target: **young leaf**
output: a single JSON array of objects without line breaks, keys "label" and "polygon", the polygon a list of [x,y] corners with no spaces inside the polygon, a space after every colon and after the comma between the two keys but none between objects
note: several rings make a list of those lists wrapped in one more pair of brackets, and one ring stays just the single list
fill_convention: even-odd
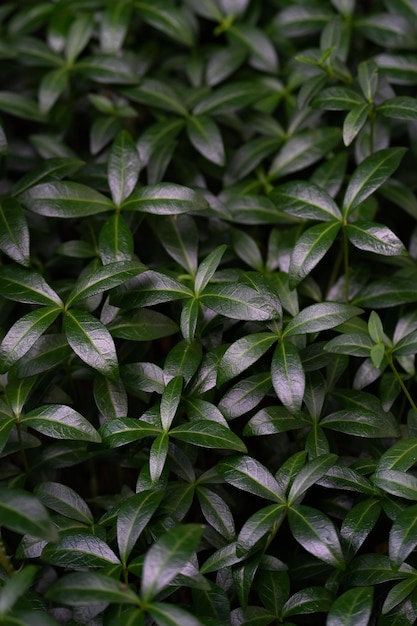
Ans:
[{"label": "young leaf", "polygon": [[406,148],[387,148],[378,151],[366,158],[356,169],[352,175],[345,193],[343,204],[343,214],[347,216],[361,203],[382,185],[393,173],[399,165],[402,158],[406,151]]},{"label": "young leaf", "polygon": [[192,524],[180,525],[161,536],[147,552],[144,559],[141,590],[141,598],[148,603],[153,598],[162,590],[167,587],[174,578],[190,560],[200,541],[203,529],[202,525]]},{"label": "young leaf", "polygon": [[98,243],[101,261],[104,265],[124,261],[131,261],[134,247],[133,236],[123,217],[120,213],[114,213],[105,223],[100,230]]},{"label": "young leaf", "polygon": [[383,225],[371,222],[362,222],[358,221],[347,225],[346,230],[347,235],[351,243],[356,247],[362,250],[372,252],[386,256],[395,256],[407,254],[404,246],[398,238],[390,229]]},{"label": "young leaf", "polygon": [[54,404],[49,404],[34,409],[21,417],[20,421],[28,426],[41,433],[56,439],[64,439],[90,441],[97,443],[101,442],[101,438],[89,421],[76,411],[69,406]]},{"label": "young leaf", "polygon": [[114,204],[118,207],[128,198],[134,189],[138,180],[140,169],[140,161],[137,149],[133,140],[127,131],[121,131],[117,136],[112,145],[110,152],[108,164],[108,180]]},{"label": "young leaf", "polygon": [[297,348],[290,342],[282,341],[277,344],[272,360],[271,371],[272,384],[278,397],[286,408],[291,412],[295,413],[300,410],[304,394],[305,384],[305,375]]},{"label": "young leaf", "polygon": [[358,587],[344,592],[334,601],[329,610],[327,618],[327,626],[355,626],[368,623],[371,615],[373,603],[373,587]]},{"label": "young leaf", "polygon": [[57,532],[55,526],[50,519],[47,511],[38,498],[27,492],[22,490],[8,487],[0,487],[0,513],[2,526],[7,528],[14,532],[23,534],[27,534],[50,541],[55,541],[57,538]]},{"label": "young leaf", "polygon": [[103,324],[89,313],[77,309],[73,309],[66,312],[64,319],[64,330],[69,344],[75,353],[80,359],[105,376],[116,380],[118,377],[118,361],[115,346],[112,338],[109,332]]},{"label": "young leaf", "polygon": [[288,272],[289,273],[290,289],[296,287],[300,281],[304,279],[314,268],[325,255],[330,248],[336,238],[341,226],[340,222],[334,222],[332,221],[314,226],[306,230],[300,237],[296,243],[292,252],[290,264]]},{"label": "young leaf", "polygon": [[345,563],[336,528],[329,518],[320,511],[311,507],[300,505],[293,505],[288,512],[288,519],[290,527],[294,537],[308,552],[312,553],[315,557],[328,563],[334,567],[344,569]]},{"label": "young leaf", "polygon": [[271,473],[257,460],[248,456],[233,456],[217,465],[217,471],[227,483],[231,484],[239,489],[252,493],[262,498],[282,504],[284,501],[279,485]]},{"label": "young leaf", "polygon": [[88,186],[79,183],[71,182],[48,182],[36,185],[23,193],[20,197],[22,202],[32,211],[38,214],[50,217],[69,218],[83,217],[114,210],[114,203],[102,194]]},{"label": "young leaf", "polygon": [[14,198],[6,196],[0,199],[0,249],[13,260],[22,265],[27,267],[30,263],[29,254],[30,254],[29,245],[29,239],[30,239],[28,226],[23,212],[18,202]]}]

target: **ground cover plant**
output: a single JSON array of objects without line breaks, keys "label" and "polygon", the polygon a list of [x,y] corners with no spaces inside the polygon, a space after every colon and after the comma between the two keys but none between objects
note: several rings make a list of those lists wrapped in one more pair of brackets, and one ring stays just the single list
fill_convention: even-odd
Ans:
[{"label": "ground cover plant", "polygon": [[330,626],[413,625],[417,618],[417,414],[415,356],[417,352],[417,201],[416,197],[417,107],[417,1],[409,0],[69,0],[48,2],[21,0],[0,6],[0,625],[9,626],[89,625],[94,626],[263,626],[323,624]]}]

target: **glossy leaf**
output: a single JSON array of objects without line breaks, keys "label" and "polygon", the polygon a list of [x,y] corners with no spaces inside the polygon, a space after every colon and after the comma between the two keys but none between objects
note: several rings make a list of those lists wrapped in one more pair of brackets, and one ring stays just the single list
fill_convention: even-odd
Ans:
[{"label": "glossy leaf", "polygon": [[56,292],[52,289],[41,275],[37,273],[24,268],[9,265],[1,267],[0,274],[0,288],[3,296],[12,300],[29,304],[52,305],[58,306],[62,305],[62,301]]},{"label": "glossy leaf", "polygon": [[154,602],[149,605],[148,610],[153,619],[158,626],[203,626],[200,620],[185,610],[181,608],[171,604],[159,602]]},{"label": "glossy leaf", "polygon": [[120,582],[109,576],[102,573],[90,572],[75,572],[67,575],[55,581],[47,591],[47,597],[55,602],[61,603],[71,606],[84,606],[89,603],[99,603],[103,602],[107,604],[111,603],[124,604],[138,604],[138,597],[129,587],[120,585]]},{"label": "glossy leaf", "polygon": [[265,499],[274,501],[281,504],[283,503],[283,498],[278,484],[271,473],[260,463],[255,459],[248,456],[236,456],[222,462],[217,466],[217,470],[225,481],[242,490],[252,493]]},{"label": "glossy leaf", "polygon": [[284,330],[283,336],[288,337],[313,332],[317,332],[333,328],[353,317],[362,313],[362,310],[354,306],[328,302],[328,303],[315,304],[305,308],[291,320]]},{"label": "glossy leaf", "polygon": [[342,410],[328,415],[321,420],[321,426],[360,437],[381,437],[390,436],[395,437],[399,435],[398,427],[395,422],[389,414],[380,413],[369,410],[363,409],[359,411],[351,410]]},{"label": "glossy leaf", "polygon": [[340,532],[342,546],[345,554],[349,558],[353,557],[362,545],[374,527],[382,511],[381,504],[375,499],[371,498],[358,503],[347,513],[341,527]]},{"label": "glossy leaf", "polygon": [[227,427],[219,423],[214,423],[210,420],[193,420],[191,423],[178,426],[170,430],[169,434],[173,438],[206,448],[225,449],[235,450],[246,454],[247,450],[246,445],[242,442],[240,438]]},{"label": "glossy leaf", "polygon": [[113,201],[117,207],[120,207],[124,200],[129,197],[136,185],[138,179],[140,168],[140,159],[134,142],[130,135],[127,131],[121,131],[116,138],[112,145],[110,152],[108,166],[108,179]]},{"label": "glossy leaf", "polygon": [[149,490],[145,490],[130,497],[123,501],[117,515],[117,537],[119,552],[123,563],[126,563],[139,537],[157,509],[163,497],[163,491]]},{"label": "glossy leaf", "polygon": [[148,341],[171,335],[178,332],[178,326],[171,318],[159,312],[144,308],[141,308],[136,310],[121,312],[115,318],[107,327],[113,337],[124,338],[133,341]]},{"label": "glossy leaf", "polygon": [[118,447],[141,439],[147,437],[161,434],[161,427],[149,423],[135,418],[119,417],[110,420],[101,426],[99,431],[104,442],[111,447]]},{"label": "glossy leaf", "polygon": [[297,592],[292,596],[288,600],[284,605],[283,610],[283,614],[285,617],[289,617],[293,615],[306,614],[310,614],[318,612],[327,612],[333,600],[333,595],[330,590],[320,587],[310,587]]},{"label": "glossy leaf", "polygon": [[99,234],[99,248],[101,260],[104,265],[116,262],[125,261],[131,261],[134,247],[133,236],[123,217],[120,213],[114,213],[105,223],[102,227]]},{"label": "glossy leaf", "polygon": [[306,464],[296,477],[291,486],[288,496],[288,504],[290,507],[313,485],[320,480],[335,463],[338,458],[332,454],[326,454],[318,457]]},{"label": "glossy leaf", "polygon": [[350,145],[358,135],[364,126],[369,116],[371,109],[371,105],[367,103],[363,103],[351,109],[345,119],[343,127],[343,141],[346,146]]},{"label": "glossy leaf", "polygon": [[359,249],[387,256],[393,256],[406,254],[406,250],[403,244],[393,232],[385,226],[371,222],[356,222],[347,225],[346,230],[347,235],[352,244]]},{"label": "glossy leaf", "polygon": [[337,568],[344,568],[344,559],[337,531],[329,518],[318,510],[304,505],[293,505],[288,512],[288,519],[291,530],[295,538],[307,551],[311,553],[317,558]]},{"label": "glossy leaf", "polygon": [[200,298],[203,304],[219,314],[232,319],[262,321],[273,319],[279,317],[279,311],[275,308],[260,294],[252,288],[242,284],[231,284],[221,285],[207,286]]},{"label": "glossy leaf", "polygon": [[186,129],[191,143],[202,156],[215,164],[220,166],[224,165],[225,155],[221,133],[216,123],[210,117],[203,115],[193,115],[188,119]]},{"label": "glossy leaf", "polygon": [[373,591],[373,587],[361,587],[346,591],[334,601],[329,610],[327,620],[328,626],[354,626],[368,623],[371,615],[372,609]]},{"label": "glossy leaf", "polygon": [[239,533],[236,549],[237,556],[245,556],[259,546],[259,542],[272,530],[273,526],[279,522],[286,513],[286,508],[284,504],[274,504],[261,509],[249,517],[249,518],[244,524]]},{"label": "glossy leaf", "polygon": [[44,506],[53,510],[62,515],[90,526],[94,520],[92,513],[85,501],[71,488],[63,484],[55,482],[41,482],[36,491],[37,496]]},{"label": "glossy leaf", "polygon": [[50,541],[55,541],[57,537],[56,529],[49,517],[47,511],[38,498],[23,490],[4,487],[0,487],[0,509],[2,526],[21,534],[27,534]]},{"label": "glossy leaf", "polygon": [[342,217],[339,209],[333,199],[324,191],[314,184],[305,182],[291,182],[280,186],[274,189],[271,195],[275,203],[283,210],[287,213],[301,219],[308,219],[320,221],[332,221],[340,219]]},{"label": "glossy leaf", "polygon": [[131,211],[135,211],[160,215],[176,215],[193,211],[198,211],[207,207],[206,202],[201,195],[189,188],[182,185],[170,183],[160,183],[158,184],[142,187],[130,195],[128,199],[123,202],[121,206],[121,210]]},{"label": "glossy leaf", "polygon": [[0,249],[13,260],[24,266],[29,266],[29,240],[30,238],[28,226],[23,212],[18,202],[11,197],[3,197],[0,202]]},{"label": "glossy leaf", "polygon": [[99,192],[86,185],[73,182],[49,182],[36,185],[20,195],[22,201],[29,209],[35,213],[49,217],[70,218],[83,217],[114,210],[114,204],[109,199]]},{"label": "glossy leaf", "polygon": [[277,395],[285,407],[291,412],[296,412],[300,410],[304,394],[305,384],[305,375],[297,348],[290,342],[282,341],[277,344],[272,360],[271,369],[271,376],[273,386]]},{"label": "glossy leaf", "polygon": [[219,365],[217,382],[221,385],[232,378],[237,376],[244,371],[259,359],[273,344],[276,340],[276,337],[270,333],[255,333],[242,338],[232,344],[226,351]]},{"label": "glossy leaf", "polygon": [[21,418],[21,422],[43,434],[58,439],[65,439],[91,441],[98,443],[102,440],[97,432],[87,419],[69,406],[54,404],[49,404],[37,408],[27,413]]},{"label": "glossy leaf", "polygon": [[334,242],[341,227],[340,223],[336,222],[328,222],[311,227],[306,230],[298,240],[292,252],[289,273],[290,287],[294,287],[309,274],[325,255]]}]

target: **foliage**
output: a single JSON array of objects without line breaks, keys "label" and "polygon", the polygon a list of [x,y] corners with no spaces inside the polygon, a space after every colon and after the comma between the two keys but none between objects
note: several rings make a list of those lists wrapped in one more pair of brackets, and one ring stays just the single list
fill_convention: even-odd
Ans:
[{"label": "foliage", "polygon": [[0,528],[0,623],[5,626],[48,625],[132,626],[413,625],[417,619],[417,422],[415,357],[417,350],[417,230],[416,167],[417,3],[413,0],[177,0],[24,0],[0,6],[0,251]]}]

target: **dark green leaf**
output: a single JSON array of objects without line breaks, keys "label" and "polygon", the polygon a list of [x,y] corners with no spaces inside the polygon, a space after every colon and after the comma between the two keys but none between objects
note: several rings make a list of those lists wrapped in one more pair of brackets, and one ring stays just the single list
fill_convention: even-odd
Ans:
[{"label": "dark green leaf", "polygon": [[355,410],[343,410],[335,412],[323,418],[320,423],[323,427],[343,433],[360,437],[374,438],[383,437],[399,437],[399,431],[398,426],[391,414],[363,409],[359,411]]},{"label": "dark green leaf", "polygon": [[359,249],[387,256],[406,255],[406,250],[403,244],[398,238],[390,229],[383,225],[372,222],[362,222],[358,221],[347,225],[346,230],[347,235],[352,244]]},{"label": "dark green leaf", "polygon": [[169,439],[167,432],[164,432],[157,435],[152,444],[149,453],[149,467],[150,477],[153,484],[157,483],[161,476],[165,466],[166,460],[168,455]]},{"label": "dark green leaf", "polygon": [[319,95],[314,98],[313,102],[313,106],[320,109],[342,111],[346,110],[350,111],[356,107],[364,104],[364,101],[361,95],[351,89],[343,87],[331,87],[321,91]]},{"label": "dark green leaf", "polygon": [[362,588],[351,589],[345,592],[334,601],[329,610],[327,618],[327,626],[355,626],[368,623],[371,615],[373,603],[373,587],[360,587]]},{"label": "dark green leaf", "polygon": [[100,84],[136,85],[138,79],[135,66],[131,58],[112,54],[95,54],[78,61],[75,67],[77,73],[84,77]]},{"label": "dark green leaf", "polygon": [[415,530],[417,522],[416,511],[417,513],[417,505],[413,505],[400,512],[396,518],[390,532],[389,539],[389,553],[391,561],[395,567],[399,567],[407,558],[417,545],[417,538]]},{"label": "dark green leaf", "polygon": [[344,568],[344,559],[339,540],[339,536],[333,523],[328,517],[318,510],[304,505],[294,505],[289,509],[288,516],[289,524],[294,537],[307,551],[311,553],[317,558],[337,568]]},{"label": "dark green leaf", "polygon": [[121,312],[116,317],[107,327],[113,337],[124,338],[133,341],[149,341],[174,334],[179,330],[177,325],[172,319],[161,313],[144,308],[136,310]]},{"label": "dark green leaf", "polygon": [[257,406],[271,389],[271,376],[267,371],[266,373],[256,374],[240,381],[230,388],[222,398],[218,406],[221,411],[228,420],[238,417],[250,411]]},{"label": "dark green leaf", "polygon": [[33,304],[62,306],[62,301],[53,289],[47,283],[43,277],[39,274],[30,270],[18,266],[6,265],[0,268],[0,288],[2,296],[18,302]]},{"label": "dark green leaf", "polygon": [[219,365],[217,381],[219,386],[232,378],[237,376],[248,368],[260,358],[273,344],[278,339],[271,333],[255,333],[240,339],[231,345],[226,351]]},{"label": "dark green leaf", "polygon": [[227,284],[211,285],[206,288],[200,297],[203,304],[219,314],[232,319],[262,321],[274,319],[278,317],[280,312],[267,301],[260,293],[244,284]]},{"label": "dark green leaf", "polygon": [[123,417],[118,417],[108,421],[100,427],[99,432],[104,442],[111,447],[117,447],[151,436],[156,436],[161,434],[161,427],[149,423],[135,418]]},{"label": "dark green leaf", "polygon": [[30,261],[29,256],[29,231],[24,214],[18,202],[11,197],[7,196],[0,199],[0,249],[13,260],[25,266],[29,266]]},{"label": "dark green leaf", "polygon": [[182,103],[180,98],[176,93],[169,85],[162,81],[151,78],[144,78],[138,87],[129,88],[124,90],[124,94],[130,99],[146,105],[150,107],[154,107],[184,116],[187,116],[187,110]]},{"label": "dark green leaf", "polygon": [[117,536],[119,552],[123,563],[126,563],[140,535],[143,531],[152,517],[161,502],[164,492],[154,490],[144,490],[123,501],[119,509],[117,516]]},{"label": "dark green leaf", "polygon": [[413,475],[409,473],[396,470],[379,470],[374,479],[375,485],[384,491],[393,495],[409,500],[417,500],[417,478]]},{"label": "dark green leaf", "polygon": [[240,531],[236,548],[236,554],[239,556],[245,556],[258,547],[259,542],[271,531],[274,525],[281,521],[286,512],[286,505],[282,504],[274,504],[261,509],[249,517]]},{"label": "dark green leaf", "polygon": [[71,349],[66,339],[65,335],[50,333],[39,337],[28,351],[13,367],[13,374],[20,378],[39,374],[49,370],[64,362],[72,353]]},{"label": "dark green leaf", "polygon": [[87,525],[91,525],[95,522],[91,511],[86,503],[76,491],[66,485],[55,482],[43,482],[38,485],[35,493],[43,505],[62,515]]},{"label": "dark green leaf", "polygon": [[381,610],[382,614],[386,614],[391,611],[401,603],[414,591],[417,586],[417,581],[415,577],[410,577],[410,579],[402,581],[394,586],[388,593],[386,597],[383,605]]},{"label": "dark green leaf", "polygon": [[352,143],[364,126],[368,118],[371,111],[371,105],[366,102],[351,109],[345,119],[343,126],[343,139],[345,146],[349,146]]},{"label": "dark green leaf", "polygon": [[50,217],[69,218],[83,217],[114,210],[114,205],[107,197],[88,186],[79,183],[71,182],[51,182],[38,184],[21,194],[21,200],[30,210],[38,214]]},{"label": "dark green leaf", "polygon": [[203,115],[193,115],[188,118],[186,129],[190,141],[196,149],[199,152],[208,160],[220,166],[224,165],[225,157],[223,142],[219,128],[215,122],[210,117]]},{"label": "dark green leaf", "polygon": [[136,186],[140,170],[140,159],[134,142],[128,131],[121,131],[117,136],[111,147],[108,164],[108,179],[113,201],[117,207],[121,206],[124,200],[128,198]]},{"label": "dark green leaf", "polygon": [[199,240],[198,230],[194,219],[190,216],[185,214],[163,218],[158,226],[158,235],[165,249],[171,257],[175,260],[188,272],[193,276],[197,268],[198,260],[198,238]]},{"label": "dark green leaf", "polygon": [[49,180],[59,180],[66,176],[71,176],[86,163],[76,158],[66,157],[47,158],[39,167],[32,169],[20,179],[12,188],[13,195],[17,196],[27,191],[32,187],[40,183]]},{"label": "dark green leaf", "polygon": [[305,376],[298,350],[291,342],[281,341],[276,346],[272,360],[271,371],[272,384],[278,397],[286,408],[293,413],[299,411],[301,407],[304,394],[305,384]]},{"label": "dark green leaf", "polygon": [[367,499],[356,504],[346,515],[340,530],[341,542],[346,556],[350,558],[354,556],[369,535],[378,520],[382,510],[380,502],[375,499]]},{"label": "dark green leaf", "polygon": [[75,572],[67,575],[55,581],[49,588],[46,593],[48,598],[55,602],[65,604],[71,606],[83,606],[93,603],[98,603],[135,604],[139,604],[138,596],[127,586],[123,585],[115,579],[100,573],[90,572]]},{"label": "dark green leaf", "polygon": [[104,265],[116,262],[125,261],[131,261],[134,248],[134,243],[132,234],[123,217],[120,213],[114,213],[105,223],[102,227],[99,234],[99,249],[101,260]]},{"label": "dark green leaf", "polygon": [[158,602],[149,603],[147,610],[155,622],[159,626],[204,626],[200,620],[183,609],[172,604]]},{"label": "dark green leaf", "polygon": [[310,614],[320,612],[327,613],[334,597],[330,590],[320,587],[310,587],[297,592],[291,596],[288,601],[284,604],[283,611],[283,615],[286,617],[297,615]]},{"label": "dark green leaf", "polygon": [[105,542],[97,537],[84,532],[80,533],[73,533],[69,532],[64,534],[56,544],[50,544],[45,547],[42,553],[42,557],[46,562],[63,567],[78,567],[82,564],[83,567],[102,567],[109,564],[120,564],[119,559]]},{"label": "dark green leaf", "polygon": [[232,82],[213,91],[207,96],[203,97],[194,108],[193,115],[228,113],[245,107],[257,101],[262,95],[267,93],[267,89],[259,81],[253,80],[252,81]]},{"label": "dark green leaf", "polygon": [[156,271],[148,270],[129,282],[126,288],[115,293],[114,298],[109,301],[120,307],[131,308],[150,306],[178,299],[188,298],[194,294],[188,287],[177,280]]},{"label": "dark green leaf", "polygon": [[294,288],[297,284],[307,276],[325,255],[335,240],[341,226],[340,222],[330,222],[316,225],[310,228],[303,233],[297,241],[292,253],[289,269],[289,273],[290,287]]},{"label": "dark green leaf", "polygon": [[368,102],[372,102],[376,92],[378,84],[378,68],[373,60],[368,60],[360,63],[358,67],[358,81],[364,96]]},{"label": "dark green leaf", "polygon": [[305,427],[306,423],[301,420],[298,416],[294,416],[286,407],[278,406],[272,406],[259,411],[247,422],[242,433],[246,436],[260,436],[277,434],[291,430],[295,430]]},{"label": "dark green leaf", "polygon": [[417,99],[405,96],[400,96],[385,100],[382,104],[378,106],[377,111],[386,117],[390,118],[412,120],[417,118]]},{"label": "dark green leaf", "polygon": [[198,211],[207,207],[207,203],[201,195],[189,188],[182,185],[171,183],[162,183],[143,187],[132,193],[128,199],[124,201],[121,207],[122,210],[135,211],[160,215],[176,215],[189,212]]},{"label": "dark green leaf", "polygon": [[314,332],[317,332],[333,328],[345,322],[349,319],[362,313],[362,310],[354,306],[328,302],[315,304],[305,308],[292,319],[283,331],[283,336],[288,337]]},{"label": "dark green leaf", "polygon": [[22,569],[13,573],[12,577],[5,581],[0,593],[0,615],[2,615],[2,620],[4,620],[4,615],[12,609],[18,600],[24,596],[31,586],[37,572],[37,568],[33,565],[27,565]]},{"label": "dark green leaf", "polygon": [[97,407],[103,416],[107,419],[126,416],[127,414],[128,401],[127,394],[122,381],[120,380],[116,382],[102,375],[97,375],[94,379],[94,390],[93,388],[94,397]]},{"label": "dark green leaf", "polygon": [[56,528],[49,518],[47,511],[38,498],[27,492],[22,490],[8,487],[0,487],[0,513],[3,526],[14,532],[22,534],[27,534],[50,541],[55,541],[57,538]]},{"label": "dark green leaf", "polygon": [[20,421],[28,426],[41,433],[56,439],[64,439],[90,441],[98,443],[102,440],[95,429],[86,418],[72,408],[68,406],[56,404],[49,404],[34,409],[23,416]]},{"label": "dark green leaf", "polygon": [[235,535],[235,528],[233,516],[231,510],[226,502],[215,492],[203,486],[199,486],[197,489],[197,494],[202,513],[209,524],[221,535],[229,541],[232,541]]},{"label": "dark green leaf", "polygon": [[227,427],[219,423],[216,423],[211,420],[197,420],[190,423],[178,426],[170,430],[169,435],[174,438],[188,443],[206,448],[227,449],[234,450],[239,452],[246,453],[247,451],[246,445],[242,442],[240,438]]},{"label": "dark green leaf", "polygon": [[67,89],[69,81],[69,73],[68,68],[64,66],[64,67],[52,70],[44,75],[39,87],[39,103],[40,111],[45,114],[49,112],[59,98]]},{"label": "dark green leaf", "polygon": [[45,121],[44,113],[39,108],[35,101],[27,97],[11,91],[0,91],[0,111],[16,117],[22,119],[37,122]]},{"label": "dark green leaf", "polygon": [[226,482],[237,488],[254,494],[265,499],[274,501],[283,504],[283,497],[279,485],[271,473],[257,460],[248,456],[233,456],[222,462],[217,467],[218,472]]},{"label": "dark green leaf", "polygon": [[175,41],[187,46],[193,46],[195,35],[192,27],[193,23],[187,17],[187,13],[183,12],[169,3],[161,2],[156,3],[151,0],[140,0],[135,3],[143,20],[156,29]]},{"label": "dark green leaf", "polygon": [[314,184],[306,182],[294,181],[277,187],[272,191],[271,196],[274,201],[283,211],[301,219],[308,219],[320,221],[329,221],[340,220],[342,216],[339,209],[333,199],[324,191]]},{"label": "dark green leaf", "polygon": [[391,564],[390,560],[387,556],[380,554],[365,554],[356,558],[352,563],[347,573],[349,585],[363,587],[387,582],[387,581],[404,579],[408,577],[411,567],[404,563],[400,568],[394,568]]},{"label": "dark green leaf", "polygon": [[335,463],[337,459],[337,456],[333,454],[325,454],[316,458],[305,465],[295,478],[288,494],[288,506],[292,506],[299,498],[303,496],[308,489],[322,478],[326,473]]},{"label": "dark green leaf", "polygon": [[371,348],[373,344],[372,341],[368,335],[359,333],[346,333],[348,334],[343,334],[331,340],[324,346],[324,350],[334,353],[363,357],[369,357]]}]

